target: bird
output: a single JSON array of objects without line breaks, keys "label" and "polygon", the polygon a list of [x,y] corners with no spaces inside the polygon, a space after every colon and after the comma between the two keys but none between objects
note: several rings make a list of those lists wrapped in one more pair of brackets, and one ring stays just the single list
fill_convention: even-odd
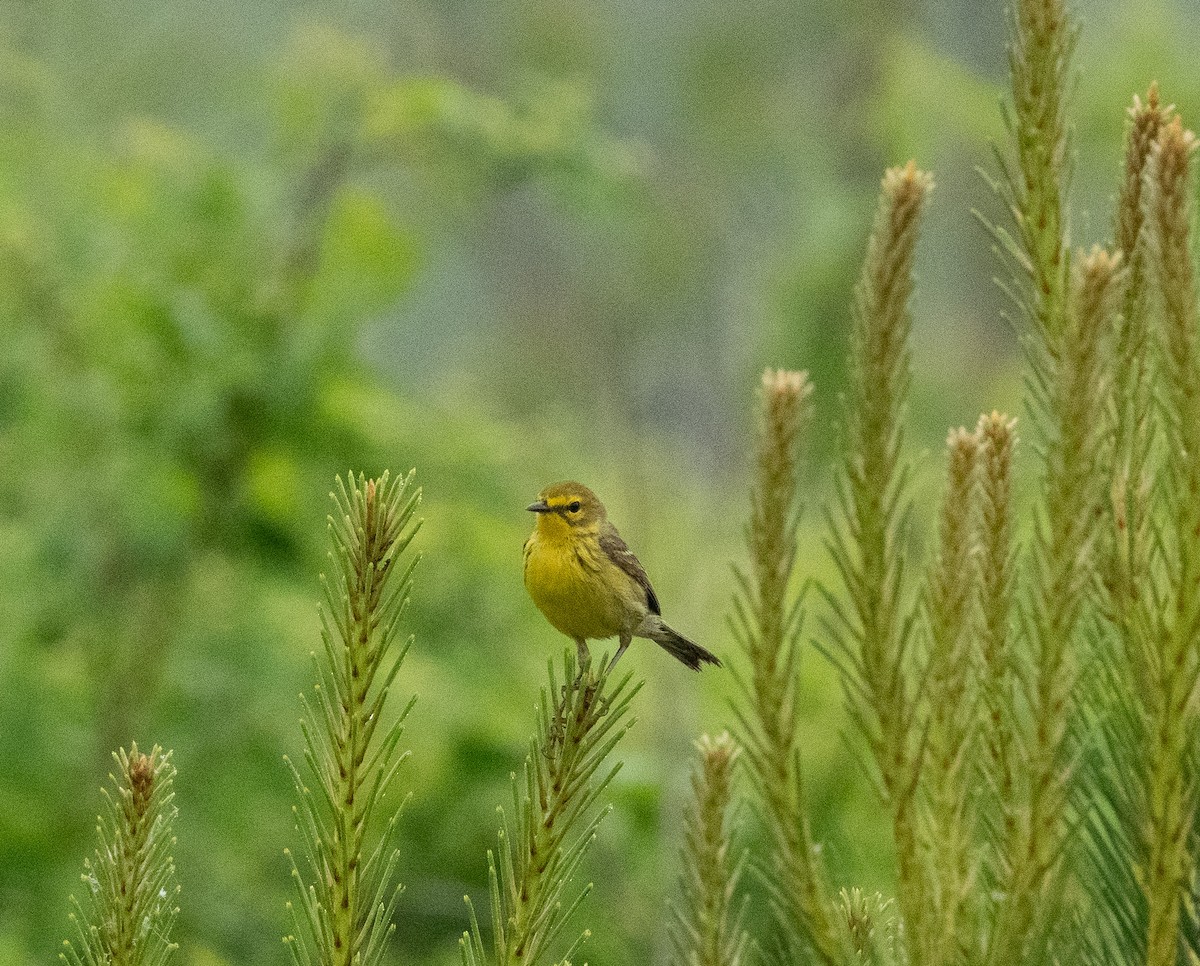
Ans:
[{"label": "bird", "polygon": [[606,671],[610,671],[635,637],[651,639],[688,667],[698,671],[704,663],[722,666],[716,655],[672,629],[662,618],[659,600],[642,566],[608,518],[605,506],[592,490],[576,481],[563,481],[545,488],[527,509],[537,515],[534,531],[524,544],[524,583],[530,597],[552,626],[577,642],[581,670],[590,660],[586,641],[617,637],[620,644]]}]

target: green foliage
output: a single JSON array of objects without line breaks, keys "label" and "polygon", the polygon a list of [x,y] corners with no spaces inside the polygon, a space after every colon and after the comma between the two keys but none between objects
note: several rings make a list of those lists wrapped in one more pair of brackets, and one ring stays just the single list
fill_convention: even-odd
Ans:
[{"label": "green foliage", "polygon": [[[311,525],[335,467],[417,463],[431,493],[428,577],[409,617],[420,641],[404,672],[421,694],[411,785],[421,790],[398,843],[406,886],[393,945],[412,964],[446,966],[462,923],[457,897],[483,890],[489,808],[522,750],[528,681],[552,641],[512,580],[527,494],[560,474],[599,480],[642,529],[661,592],[719,649],[723,561],[735,552],[745,382],[765,357],[810,368],[819,391],[806,444],[821,460],[842,442],[830,427],[851,328],[846,300],[881,159],[919,154],[946,198],[923,226],[923,271],[899,466],[985,402],[1015,409],[1018,383],[1004,336],[988,325],[986,247],[954,215],[990,132],[1000,13],[913,4],[866,12],[823,2],[755,8],[690,1],[671,19],[564,0],[469,19],[455,5],[313,5],[310,26],[255,6],[124,2],[86,18],[55,1],[14,5],[3,29],[0,249],[0,459],[0,570],[2,745],[39,764],[0,789],[0,958],[32,961],[55,928],[64,863],[81,853],[89,815],[69,789],[89,785],[91,762],[152,720],[187,763],[189,832],[177,852],[190,888],[177,928],[194,963],[259,965],[276,959],[287,788],[277,765],[310,632],[304,583],[320,544]],[[1012,424],[980,444],[972,586],[948,589],[967,604],[974,660],[962,708],[950,709],[922,688],[958,693],[958,677],[933,678],[932,587],[917,578],[936,569],[933,485],[919,473],[906,481],[892,541],[905,567],[898,616],[912,620],[902,677],[921,758],[913,812],[959,767],[975,786],[979,866],[961,922],[980,945],[1011,893],[1010,844],[1027,834],[1032,708],[1063,698],[1070,727],[1051,755],[1044,858],[1067,849],[1035,900],[1061,895],[1056,953],[1065,961],[1144,962],[1153,925],[1156,960],[1198,949],[1193,709],[1166,715],[1195,668],[1170,676],[1160,654],[1189,652],[1184,586],[1189,467],[1179,458],[1162,307],[1187,320],[1178,226],[1168,284],[1143,222],[1150,149],[1170,117],[1136,113],[1113,239],[1126,267],[1097,360],[1053,355],[1072,324],[1071,246],[1105,225],[1069,212],[1105,210],[1120,99],[1153,68],[1183,105],[1200,97],[1181,4],[1106,6],[1082,39],[1058,3],[1014,5],[1011,197],[1014,219],[998,236],[1017,258],[1009,291],[1025,305],[1035,415],[1014,464]],[[778,772],[777,809],[748,810],[750,926],[765,953],[809,957],[813,922],[828,921],[835,960],[901,962],[915,929],[904,907],[918,901],[934,949],[954,888],[895,889],[893,815],[847,774],[833,669],[803,659],[800,621],[786,627],[769,688],[787,757],[755,767],[745,720],[745,777]],[[688,737],[721,716],[722,676],[684,687],[647,659],[653,702],[621,749],[627,765],[607,788],[617,810],[576,875],[595,879],[588,958],[614,963],[660,959],[661,908]],[[1035,592],[1051,555],[1077,571],[1058,607],[1079,606],[1058,678],[1046,671]],[[813,522],[778,530],[793,557],[778,600],[789,621],[808,581],[838,584]],[[1058,394],[1090,364],[1115,399],[1062,460]],[[1057,480],[1066,484],[1055,519],[1092,532],[1073,564],[1049,517],[1030,529]],[[956,723],[936,714],[974,708],[976,744],[954,762]],[[1005,930],[1037,960],[1039,924],[1014,907]],[[923,857],[957,823],[918,822]],[[1104,61],[1075,92],[1071,64]],[[816,473],[796,467],[787,505]],[[844,137],[822,137],[836,103]],[[1049,463],[1099,475],[1079,485]],[[947,849],[918,872],[934,884]]]},{"label": "green foliage", "polygon": [[982,854],[979,869],[981,887],[991,896],[1004,874],[1004,849],[1013,836],[1016,819],[1015,733],[1016,725],[1016,663],[1013,651],[1015,640],[1010,626],[1015,588],[1014,508],[1013,503],[1013,462],[1017,439],[1015,421],[995,411],[980,418],[976,431],[980,444],[978,548],[978,609],[976,613],[979,687],[979,736],[983,753],[980,770],[984,785],[977,807]]},{"label": "green foliage", "polygon": [[[237,136],[222,139],[194,115],[93,112],[50,50],[5,27],[0,85],[9,132],[0,160],[6,203],[0,217],[0,316],[10,337],[0,358],[0,456],[16,470],[0,481],[6,688],[29,698],[4,708],[4,731],[46,762],[38,778],[4,791],[1,943],[32,957],[38,935],[53,927],[59,865],[78,854],[87,810],[52,789],[90,781],[90,763],[153,721],[191,738],[180,743],[197,784],[212,791],[193,814],[205,833],[183,844],[198,877],[216,887],[182,912],[183,927],[204,930],[214,955],[262,963],[273,947],[247,938],[269,929],[281,895],[264,870],[284,838],[252,831],[287,795],[270,776],[290,713],[261,681],[276,680],[281,695],[301,686],[289,656],[303,637],[303,580],[321,546],[307,520],[320,511],[324,480],[345,463],[371,466],[405,451],[432,467],[447,506],[480,516],[473,540],[491,556],[473,557],[466,546],[417,619],[453,657],[434,674],[469,679],[470,668],[438,610],[453,601],[458,626],[532,625],[520,605],[478,592],[511,569],[511,517],[495,509],[527,503],[509,424],[451,399],[411,401],[381,375],[398,353],[406,366],[423,367],[428,337],[379,337],[380,319],[392,320],[422,271],[429,248],[410,195],[467,191],[469,211],[496,193],[521,189],[569,194],[590,149],[553,140],[605,143],[586,104],[548,134],[533,115],[553,112],[561,93],[529,91],[529,110],[445,77],[401,77],[377,47],[343,30],[302,30],[277,66],[266,48],[237,101]],[[575,160],[524,166],[527,176],[498,185],[484,152],[435,133],[454,93],[509,117],[510,134]],[[367,116],[405,84],[431,100],[420,150],[368,134]],[[509,735],[482,716],[465,715],[454,740],[478,736],[494,761],[508,754]],[[470,761],[468,811],[500,780],[483,757]],[[421,930],[454,936],[453,915],[425,910]],[[52,498],[53,481],[79,474],[77,501]],[[217,894],[239,882],[252,894],[244,906],[224,905]],[[354,125],[338,128],[355,96],[368,102]],[[431,859],[419,874],[435,888],[445,865]],[[512,720],[521,705],[515,689],[500,698]],[[251,824],[235,818],[242,807],[261,817]],[[339,91],[339,103],[302,104]],[[257,775],[258,781],[232,782],[227,772]],[[364,402],[377,408],[370,422],[360,418]],[[487,510],[478,504],[482,492],[498,496]],[[465,857],[453,874],[472,875]],[[46,809],[54,821],[27,820]],[[637,177],[623,168],[610,181]]]},{"label": "green foliage", "polygon": [[743,862],[731,836],[737,820],[730,814],[733,770],[741,751],[727,732],[713,738],[705,734],[695,743],[699,756],[692,775],[693,798],[685,814],[680,899],[674,907],[670,930],[678,966],[739,966],[746,961],[748,936],[744,928],[745,902],[738,903],[736,895]]},{"label": "green foliage", "polygon": [[[886,903],[843,892],[851,962],[1178,963],[1191,944],[1196,814],[1194,760],[1198,694],[1195,584],[1197,416],[1196,297],[1190,228],[1192,135],[1158,105],[1156,90],[1134,106],[1116,229],[1125,252],[1095,248],[1069,257],[1065,198],[1070,164],[1066,112],[1076,30],[1062,3],[1028,0],[1014,9],[1010,63],[1014,88],[1013,155],[997,187],[1012,215],[1012,227],[992,229],[1015,274],[1006,290],[1025,316],[1030,414],[1042,441],[1030,545],[1023,553],[1013,542],[1013,422],[997,413],[951,435],[938,541],[921,589],[927,654],[917,652],[900,551],[910,532],[903,426],[906,411],[913,224],[925,198],[914,168],[889,172],[858,291],[851,351],[847,460],[830,544],[846,594],[830,594],[832,652],[872,758],[882,800],[890,806],[897,859],[896,925],[884,930],[871,925]],[[757,492],[752,503],[752,532],[761,524]],[[784,959],[805,955],[794,936]],[[1070,826],[1079,819],[1086,834],[1076,840]]]},{"label": "green foliage", "polygon": [[292,771],[300,804],[295,810],[303,837],[305,866],[292,865],[299,900],[294,910],[299,939],[291,934],[286,939],[298,966],[318,963],[327,966],[368,965],[383,962],[400,885],[395,878],[397,805],[388,806],[392,783],[407,754],[397,750],[411,703],[394,717],[387,701],[409,645],[398,643],[399,622],[408,605],[412,574],[419,557],[405,558],[405,552],[419,528],[412,518],[422,494],[411,486],[413,474],[392,481],[386,473],[379,480],[350,477],[348,490],[339,476],[335,514],[328,520],[336,577],[325,581],[325,605],[322,611],[323,660],[314,654],[318,683],[304,705],[305,760],[316,786],[315,794],[295,766]]},{"label": "green foliage", "polygon": [[734,637],[746,655],[750,670],[748,678],[738,675],[742,699],[733,706],[763,818],[773,841],[772,859],[758,868],[767,886],[776,923],[788,946],[810,946],[827,961],[834,960],[839,942],[822,870],[814,845],[804,801],[798,754],[798,670],[805,615],[802,596],[792,597],[790,585],[797,555],[796,538],[801,508],[798,499],[799,438],[806,419],[812,387],[804,373],[768,370],[763,375],[754,483],[747,540],[751,561],[749,575],[735,567],[737,586],[730,626]]},{"label": "green foliage", "polygon": [[472,928],[461,938],[462,966],[513,966],[520,963],[568,962],[588,935],[586,931],[553,960],[551,949],[591,885],[572,895],[572,882],[607,810],[596,810],[597,802],[621,766],[607,766],[607,758],[634,722],[624,720],[641,685],[630,687],[631,673],[611,682],[605,658],[598,673],[588,661],[578,668],[569,651],[564,658],[562,684],[549,664],[549,687],[541,692],[537,724],[521,776],[512,775],[513,817],[502,808],[497,850],[487,852],[492,936],[489,950],[471,900],[467,896]]},{"label": "green foliage", "polygon": [[109,776],[116,794],[102,788],[105,811],[99,818],[96,831],[99,844],[92,859],[85,860],[82,881],[87,888],[82,901],[70,897],[73,908],[70,918],[76,929],[78,945],[66,939],[61,959],[72,966],[159,966],[169,961],[178,944],[171,942],[171,931],[179,911],[175,903],[180,889],[175,880],[173,823],[177,813],[172,785],[175,772],[168,753],[155,746],[149,755],[140,753],[135,742],[128,751],[113,752],[121,774]]},{"label": "green foliage", "polygon": [[852,956],[847,962],[869,966],[890,966],[906,962],[904,948],[899,936],[899,931],[893,901],[886,899],[878,893],[869,895],[856,888],[849,890],[843,889],[839,895],[839,910],[845,922],[846,930],[852,945]]},{"label": "green foliage", "polygon": [[903,581],[902,547],[910,514],[909,473],[903,448],[909,382],[909,309],[917,233],[933,180],[911,164],[887,171],[855,301],[854,326],[851,343],[851,391],[847,400],[848,439],[845,467],[838,484],[838,517],[832,528],[829,545],[846,591],[844,600],[827,593],[833,616],[829,629],[852,714],[868,743],[881,796],[890,808],[898,861],[898,903],[906,923],[905,938],[913,962],[926,963],[932,927],[926,926],[927,873],[919,850],[915,794],[925,752],[922,723],[918,715],[918,683],[925,674],[914,667],[914,609]]},{"label": "green foliage", "polygon": [[1007,291],[1027,319],[1030,407],[1034,425],[1044,438],[1042,478],[1025,588],[1019,602],[1022,648],[1012,650],[1017,690],[1009,720],[1022,732],[1008,745],[1014,760],[991,759],[1014,778],[997,865],[997,923],[987,943],[988,961],[998,963],[1046,956],[1064,890],[1060,881],[1072,790],[1071,704],[1076,688],[1089,585],[1096,579],[1096,518],[1108,486],[1096,458],[1104,444],[1104,419],[1111,378],[1107,345],[1121,289],[1120,257],[1097,249],[1071,263],[1065,205],[1071,165],[1067,111],[1073,80],[1072,58],[1078,31],[1063,2],[1029,2],[1016,5],[1011,28],[1010,62],[1014,112],[1008,124],[1014,141],[1012,161],[1001,160],[1000,192],[1011,216],[1011,230],[996,229],[1001,248],[1010,258],[1014,277]]},{"label": "green foliage", "polygon": [[979,585],[975,557],[980,541],[976,531],[977,467],[983,443],[980,435],[960,428],[949,433],[946,484],[942,499],[937,549],[925,581],[929,672],[926,686],[929,712],[926,736],[927,772],[923,778],[919,806],[931,864],[934,915],[929,962],[956,962],[974,954],[976,925],[971,921],[973,888],[978,872],[975,844],[977,798],[969,766],[977,745],[980,715],[975,677],[979,656],[972,636],[974,599]]},{"label": "green foliage", "polygon": [[1064,324],[1070,265],[1068,220],[1065,209],[1071,164],[1070,125],[1067,113],[1074,80],[1073,54],[1078,40],[1078,26],[1063,0],[1020,0],[1010,8],[1009,65],[1012,88],[1012,108],[1004,117],[1012,140],[1012,157],[997,153],[1002,176],[1001,191],[1013,216],[1012,233],[1000,234],[1016,264],[1018,283],[1012,294],[1036,328],[1033,339],[1047,339],[1053,352]]}]

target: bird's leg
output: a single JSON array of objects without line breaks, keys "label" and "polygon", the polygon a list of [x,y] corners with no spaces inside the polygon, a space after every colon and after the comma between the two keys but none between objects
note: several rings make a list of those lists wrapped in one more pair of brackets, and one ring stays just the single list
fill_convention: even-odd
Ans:
[{"label": "bird's leg", "polygon": [[578,673],[573,683],[573,687],[578,688],[590,667],[590,653],[585,638],[575,638],[578,650]]},{"label": "bird's leg", "polygon": [[617,662],[632,641],[632,635],[628,634],[621,634],[619,646],[608,666],[605,672],[606,674],[610,673],[615,666]]}]

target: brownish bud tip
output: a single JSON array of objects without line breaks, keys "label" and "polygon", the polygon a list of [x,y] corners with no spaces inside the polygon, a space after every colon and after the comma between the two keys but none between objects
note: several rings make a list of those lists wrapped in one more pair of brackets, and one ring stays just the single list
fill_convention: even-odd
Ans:
[{"label": "brownish bud tip", "polygon": [[764,371],[762,379],[762,388],[768,399],[785,401],[802,400],[811,394],[813,387],[805,371],[775,370],[769,368]]},{"label": "brownish bud tip", "polygon": [[981,462],[985,488],[999,487],[1005,490],[1010,471],[1013,451],[1016,443],[1016,428],[1017,420],[997,411],[981,415],[977,425],[976,432],[981,448]]},{"label": "brownish bud tip", "polygon": [[973,473],[981,445],[981,437],[975,432],[969,431],[962,427],[958,427],[949,432],[946,443],[949,456],[948,473],[952,488],[958,489],[966,486]]},{"label": "brownish bud tip", "polygon": [[1196,148],[1197,140],[1193,132],[1184,128],[1180,117],[1175,114],[1159,133],[1157,144],[1160,160],[1161,177],[1165,180],[1172,175],[1176,175],[1186,167],[1192,153]]},{"label": "brownish bud tip", "polygon": [[1111,327],[1123,272],[1123,262],[1121,254],[1094,245],[1090,251],[1078,253],[1075,259],[1072,286],[1072,338],[1083,353],[1078,360],[1081,365],[1094,363],[1100,335]]},{"label": "brownish bud tip", "polygon": [[979,419],[976,431],[985,442],[1008,444],[1015,435],[1017,420],[997,411],[993,410],[990,414],[982,414]]},{"label": "brownish bud tip", "polygon": [[1089,306],[1094,305],[1101,307],[1105,305],[1112,294],[1115,281],[1119,276],[1123,261],[1121,252],[1108,250],[1096,244],[1089,251],[1080,254],[1077,260],[1077,284],[1084,314]]},{"label": "brownish bud tip", "polygon": [[130,759],[129,770],[129,780],[136,812],[141,815],[146,811],[153,789],[155,774],[155,764],[153,756],[135,752]]},{"label": "brownish bud tip", "polygon": [[695,742],[696,747],[708,767],[728,767],[740,756],[740,749],[727,730],[714,737],[706,733],[701,735]]},{"label": "brownish bud tip", "polygon": [[957,427],[950,430],[947,437],[946,446],[953,452],[973,452],[979,447],[979,437],[976,432],[972,432],[963,427]]},{"label": "brownish bud tip", "polygon": [[933,179],[930,174],[917,168],[914,160],[910,160],[902,167],[892,167],[886,171],[882,180],[882,187],[885,194],[892,198],[897,206],[920,204],[934,187]]},{"label": "brownish bud tip", "polygon": [[1120,273],[1123,261],[1122,253],[1118,251],[1110,251],[1097,245],[1085,253],[1080,253],[1078,260],[1079,285],[1085,298],[1094,293],[1094,297],[1106,296],[1112,283]]},{"label": "brownish bud tip", "polygon": [[1143,220],[1142,197],[1144,174],[1148,159],[1163,126],[1171,116],[1171,108],[1161,108],[1158,87],[1155,82],[1149,89],[1145,104],[1136,94],[1128,111],[1129,123],[1126,137],[1124,177],[1118,200],[1115,246],[1124,253],[1128,262],[1132,263],[1138,258],[1137,247]]}]

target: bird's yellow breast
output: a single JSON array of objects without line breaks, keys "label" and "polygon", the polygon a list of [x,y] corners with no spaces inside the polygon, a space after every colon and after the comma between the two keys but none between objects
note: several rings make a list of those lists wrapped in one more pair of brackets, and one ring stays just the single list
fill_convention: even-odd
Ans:
[{"label": "bird's yellow breast", "polygon": [[602,639],[633,631],[645,615],[646,607],[631,578],[611,561],[600,546],[597,531],[580,532],[554,520],[547,526],[539,524],[525,546],[524,579],[527,590],[536,605],[555,628],[572,638]]}]

